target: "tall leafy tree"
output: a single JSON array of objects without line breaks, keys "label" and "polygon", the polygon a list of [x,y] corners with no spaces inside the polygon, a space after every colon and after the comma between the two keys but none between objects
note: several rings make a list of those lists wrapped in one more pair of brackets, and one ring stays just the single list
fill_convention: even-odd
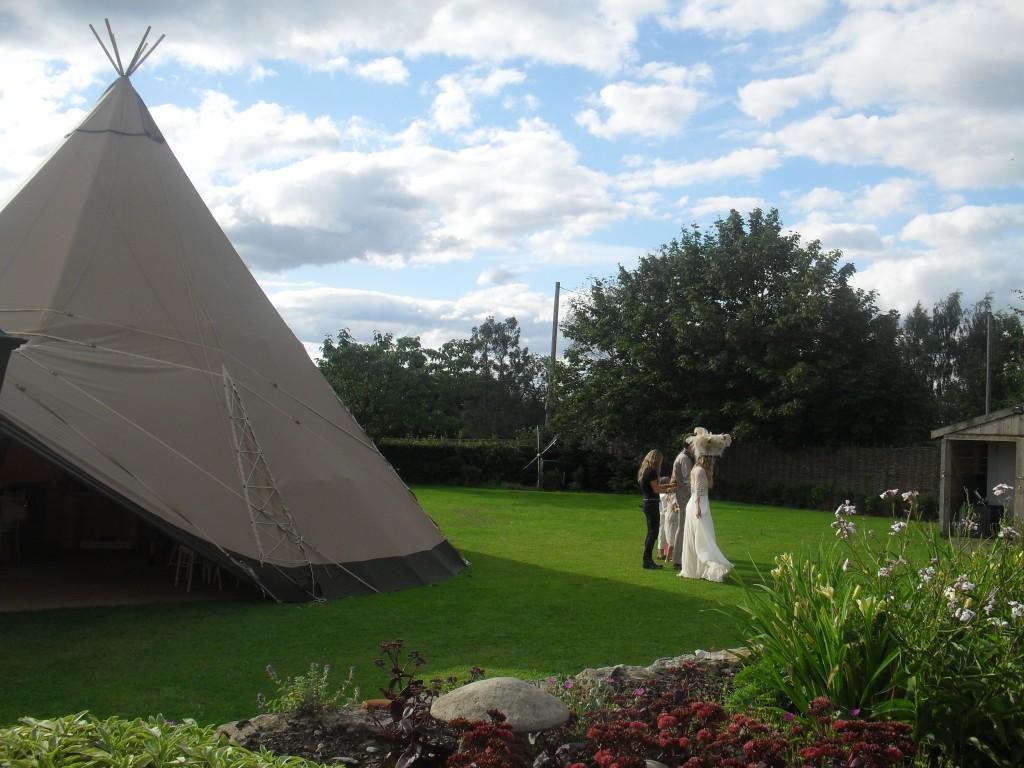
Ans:
[{"label": "tall leafy tree", "polygon": [[358,343],[347,329],[342,329],[335,340],[328,338],[323,341],[318,367],[353,415],[370,436],[375,438],[392,435],[409,436],[429,436],[455,432],[458,428],[458,415],[441,382],[431,375],[428,350],[422,349],[418,337],[403,337],[396,340],[391,334],[374,333],[372,342],[365,344]]},{"label": "tall leafy tree", "polygon": [[965,307],[960,292],[954,292],[934,305],[930,313],[919,303],[903,322],[900,344],[904,362],[909,372],[921,381],[925,390],[933,426],[971,418],[984,412],[985,402],[987,344],[991,334],[991,402],[994,409],[1020,403],[1024,398],[1024,327],[1022,321],[1024,309],[993,311],[992,296],[986,295],[982,300]]},{"label": "tall leafy tree", "polygon": [[802,246],[798,233],[784,233],[777,211],[756,210],[745,219],[736,210],[705,232],[694,226],[629,270],[620,267],[617,277],[595,281],[585,299],[576,301],[562,332],[572,341],[559,372],[558,427],[590,439],[639,445],[664,441],[697,424],[755,439],[787,445],[884,441],[920,428],[922,420],[915,410],[915,387],[901,375],[898,315],[878,312],[873,295],[850,286],[853,265],[840,263],[839,251],[824,252],[817,240]]},{"label": "tall leafy tree", "polygon": [[543,421],[546,370],[541,359],[520,344],[520,328],[514,316],[499,322],[490,316],[465,339],[451,339],[436,350],[422,347],[418,337],[395,338],[390,334],[375,332],[371,343],[358,343],[347,329],[340,330],[336,339],[324,339],[318,364],[325,377],[371,437],[396,436],[431,437],[511,437],[523,429]]}]

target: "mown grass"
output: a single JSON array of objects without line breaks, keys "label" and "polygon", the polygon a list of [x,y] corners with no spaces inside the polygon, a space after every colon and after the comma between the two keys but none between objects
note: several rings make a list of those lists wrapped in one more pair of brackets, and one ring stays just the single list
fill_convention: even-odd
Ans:
[{"label": "mown grass", "polygon": [[[679,579],[670,570],[648,571],[640,569],[643,522],[636,497],[614,495],[422,487],[414,489],[422,504],[472,566],[443,584],[401,592],[318,604],[219,603],[69,610],[0,615],[0,725],[24,716],[47,717],[88,709],[99,715],[191,717],[204,724],[254,715],[256,692],[272,693],[263,669],[270,662],[283,675],[303,672],[311,661],[332,663],[340,679],[354,664],[358,683],[368,696],[387,680],[373,663],[380,640],[402,638],[426,658],[425,676],[466,675],[469,666],[480,665],[491,676],[539,677],[617,663],[647,664],[659,657],[742,644],[738,605],[744,592],[737,583],[715,584]],[[712,501],[720,548],[736,563],[739,576],[748,581],[778,553],[815,545],[829,534],[830,514]],[[883,530],[889,521],[878,519],[864,522]]]}]

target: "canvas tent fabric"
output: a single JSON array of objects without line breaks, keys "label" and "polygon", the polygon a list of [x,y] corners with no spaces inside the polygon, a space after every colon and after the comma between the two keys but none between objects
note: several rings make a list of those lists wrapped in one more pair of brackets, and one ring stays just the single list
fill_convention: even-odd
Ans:
[{"label": "canvas tent fabric", "polygon": [[0,211],[0,327],[28,341],[11,358],[0,400],[0,430],[20,440],[186,544],[283,601],[391,590],[436,582],[462,570],[464,562],[341,403],[255,281],[183,171],[128,77],[121,76],[111,85],[88,116]]}]

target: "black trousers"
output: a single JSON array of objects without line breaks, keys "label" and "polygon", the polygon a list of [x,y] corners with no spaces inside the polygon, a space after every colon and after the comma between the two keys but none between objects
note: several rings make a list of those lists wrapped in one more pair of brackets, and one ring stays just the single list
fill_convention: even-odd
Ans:
[{"label": "black trousers", "polygon": [[641,507],[646,520],[647,531],[645,539],[643,559],[643,563],[653,562],[653,549],[658,537],[660,526],[660,501],[657,499],[643,500]]}]

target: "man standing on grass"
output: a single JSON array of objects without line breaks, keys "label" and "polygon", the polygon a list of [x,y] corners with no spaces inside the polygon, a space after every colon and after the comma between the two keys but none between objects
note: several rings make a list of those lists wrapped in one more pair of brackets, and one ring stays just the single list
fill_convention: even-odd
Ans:
[{"label": "man standing on grass", "polygon": [[686,441],[686,435],[683,435],[683,448],[674,460],[671,478],[676,487],[675,496],[680,512],[679,523],[673,547],[673,566],[677,571],[681,569],[682,546],[685,521],[684,511],[690,495],[690,475],[693,465],[693,458],[692,447]]}]

